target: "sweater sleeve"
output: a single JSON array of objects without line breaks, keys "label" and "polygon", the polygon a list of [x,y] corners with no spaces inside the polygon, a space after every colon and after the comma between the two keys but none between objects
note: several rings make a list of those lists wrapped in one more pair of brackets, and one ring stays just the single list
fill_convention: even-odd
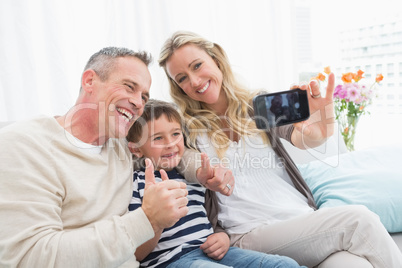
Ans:
[{"label": "sweater sleeve", "polygon": [[291,140],[291,136],[293,132],[294,128],[294,126],[292,125],[286,125],[277,128],[277,132],[279,137],[284,139],[291,143],[293,145],[292,141]]},{"label": "sweater sleeve", "polygon": [[[55,232],[49,236],[60,237],[52,241],[51,238],[43,238],[38,241],[39,247],[32,248],[30,254],[31,256],[27,266],[36,267],[65,267],[67,263],[69,267],[117,267],[131,259],[132,264],[139,265],[135,260],[134,253],[137,247],[150,239],[154,236],[154,231],[141,207],[136,210],[122,216],[115,216],[111,219],[97,222],[93,227],[87,228],[80,228],[66,232]],[[57,243],[53,245],[57,248],[57,257],[53,265],[49,265],[48,260],[41,258],[36,258],[37,254],[43,254],[42,250],[47,247],[46,245],[47,241]],[[36,262],[32,263],[32,256]]]},{"label": "sweater sleeve", "polygon": [[[46,150],[46,139],[38,140],[29,135],[19,132],[9,133],[0,132],[0,209],[0,267],[117,267],[126,263],[139,266],[134,257],[135,249],[140,245],[154,236],[154,232],[150,223],[141,208],[129,213],[125,213],[121,210],[110,216],[99,217],[91,223],[87,220],[89,216],[95,214],[102,215],[105,206],[116,206],[112,204],[89,203],[85,198],[90,196],[90,192],[82,195],[82,199],[68,200],[69,194],[84,189],[96,189],[85,186],[86,181],[91,182],[90,178],[72,186],[80,188],[66,187],[66,181],[61,181],[55,163],[57,156]],[[72,212],[74,216],[67,218],[68,224],[62,220],[62,212],[66,209]],[[77,211],[74,215],[74,208],[87,208],[88,214]],[[106,191],[102,193],[95,193],[101,198]],[[104,182],[91,181],[95,184]],[[116,202],[123,200],[116,197]]]}]

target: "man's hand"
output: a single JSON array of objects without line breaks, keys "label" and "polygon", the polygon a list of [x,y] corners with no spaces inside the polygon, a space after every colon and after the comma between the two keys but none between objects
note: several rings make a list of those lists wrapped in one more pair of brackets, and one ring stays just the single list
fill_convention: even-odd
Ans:
[{"label": "man's hand", "polygon": [[208,236],[206,242],[203,243],[200,247],[201,250],[209,257],[213,259],[218,260],[222,259],[229,249],[230,245],[230,241],[228,236],[225,232],[221,232],[219,233],[215,233]]},{"label": "man's hand", "polygon": [[145,180],[145,187],[142,208],[149,220],[155,232],[157,232],[165,228],[173,226],[177,221],[188,213],[187,202],[188,204],[186,185],[185,183],[170,180],[164,170],[160,170],[162,182],[156,183],[154,175],[154,168],[150,159],[146,159]]},{"label": "man's hand", "polygon": [[197,171],[196,175],[199,182],[207,188],[213,191],[216,191],[224,195],[229,196],[232,194],[234,187],[235,183],[233,174],[230,170],[220,165],[212,166],[210,164],[209,158],[205,153],[201,153],[201,167]]}]

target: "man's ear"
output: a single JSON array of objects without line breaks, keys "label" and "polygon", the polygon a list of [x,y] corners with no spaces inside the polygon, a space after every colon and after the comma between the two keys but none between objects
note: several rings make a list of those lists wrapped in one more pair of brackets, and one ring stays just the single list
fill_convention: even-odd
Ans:
[{"label": "man's ear", "polygon": [[131,153],[135,156],[139,158],[143,157],[143,153],[141,151],[136,145],[134,142],[128,142],[128,146]]},{"label": "man's ear", "polygon": [[96,74],[94,70],[90,69],[89,69],[85,71],[82,76],[81,86],[86,92],[91,93],[93,89],[94,77],[95,79]]}]

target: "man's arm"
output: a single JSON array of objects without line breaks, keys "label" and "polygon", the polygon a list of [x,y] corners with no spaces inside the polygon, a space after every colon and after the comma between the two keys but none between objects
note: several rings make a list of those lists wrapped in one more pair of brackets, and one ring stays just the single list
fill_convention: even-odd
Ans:
[{"label": "man's arm", "polygon": [[[56,163],[58,155],[42,149],[48,141],[44,139],[38,141],[30,135],[18,135],[12,132],[12,135],[1,135],[0,144],[2,151],[0,155],[0,220],[0,267],[63,267],[67,264],[72,267],[98,267],[102,265],[108,267],[118,267],[128,260],[135,262],[134,253],[137,247],[154,236],[156,229],[162,229],[165,218],[154,214],[147,208],[160,205],[168,192],[163,186],[153,185],[148,188],[149,193],[144,202],[146,206],[126,214],[128,204],[118,203],[128,199],[115,196],[114,202],[105,204],[89,202],[84,198],[89,198],[90,194],[98,196],[101,201],[104,193],[112,190],[106,185],[100,188],[85,186],[87,185],[100,185],[105,182],[93,181],[87,176],[79,183],[64,180],[60,180],[59,170]],[[93,214],[102,214],[105,206],[117,207],[121,208],[112,216],[95,217],[93,222],[85,220]],[[68,200],[75,191],[83,191],[80,200]],[[78,212],[74,216],[72,206],[82,209],[87,205],[87,213]],[[89,193],[82,189],[107,189],[102,192]],[[69,210],[72,215],[63,221],[63,212]],[[128,181],[120,174],[116,176],[127,182],[123,186],[129,186]],[[70,163],[65,165],[72,170],[77,169]],[[174,218],[181,218],[180,213]],[[181,186],[177,184],[170,187]],[[129,192],[124,189],[123,193]]]},{"label": "man's arm", "polygon": [[[138,247],[135,253],[136,258],[141,261],[148,255],[151,253],[158,243],[164,228],[171,227],[182,217],[188,213],[187,198],[182,197],[187,195],[186,184],[177,182],[173,180],[169,180],[168,176],[164,170],[160,170],[162,182],[156,183],[155,179],[153,166],[150,160],[146,159],[145,183],[144,200],[142,204],[142,208],[151,211],[148,213],[156,215],[162,218],[162,214],[167,214],[165,219],[159,224],[157,228],[154,228],[155,232],[155,236],[150,240]],[[158,197],[162,197],[158,203],[146,204],[146,197],[149,197],[150,187],[158,187],[164,189],[158,193]],[[178,213],[169,213],[169,207],[174,206],[179,206]],[[175,194],[176,188],[171,188],[175,191],[167,190],[174,186],[176,183],[179,187],[176,191],[184,191],[184,194]],[[132,201],[135,206],[140,206],[141,201],[140,198],[136,198]],[[139,193],[138,188],[138,184],[134,184],[134,188],[133,191]]]}]

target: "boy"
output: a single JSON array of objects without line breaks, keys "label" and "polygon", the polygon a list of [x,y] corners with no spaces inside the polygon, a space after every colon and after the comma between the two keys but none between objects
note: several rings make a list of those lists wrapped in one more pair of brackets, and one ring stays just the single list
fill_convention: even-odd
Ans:
[{"label": "boy", "polygon": [[[187,183],[188,197],[188,204],[189,212],[172,227],[167,229],[157,231],[154,238],[137,248],[135,253],[137,260],[141,261],[141,265],[149,267],[199,267],[203,265],[207,267],[300,267],[295,261],[289,258],[276,255],[272,255],[229,247],[229,239],[226,233],[214,233],[203,206],[205,189],[199,184]],[[186,181],[175,169],[180,162],[185,149],[180,115],[172,104],[163,101],[151,100],[145,106],[143,114],[131,128],[127,137],[130,150],[140,161],[141,169],[134,171],[133,196],[129,209],[134,210],[141,206],[145,184],[145,175],[155,181],[166,180],[170,179],[186,183]],[[156,172],[152,171],[155,166]],[[146,166],[144,170],[144,160]],[[156,176],[155,180],[152,175]]]}]

